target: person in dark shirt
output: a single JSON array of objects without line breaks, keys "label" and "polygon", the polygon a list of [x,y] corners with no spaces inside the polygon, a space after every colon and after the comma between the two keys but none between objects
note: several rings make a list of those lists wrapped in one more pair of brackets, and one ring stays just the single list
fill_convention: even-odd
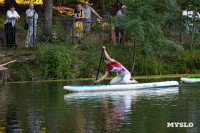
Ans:
[{"label": "person in dark shirt", "polygon": [[76,20],[75,21],[75,37],[82,37],[83,35],[83,26],[82,19],[86,18],[84,14],[84,13],[81,8],[83,7],[81,6],[83,5],[79,4],[75,7],[77,8],[74,10],[74,16]]},{"label": "person in dark shirt", "polygon": [[6,40],[7,45],[6,45],[7,47],[12,46],[17,46],[15,40],[15,25],[16,21],[18,21],[20,17],[16,10],[15,9],[13,5],[11,5],[10,8],[10,10],[8,10],[6,16],[7,14],[7,18],[5,24]]}]

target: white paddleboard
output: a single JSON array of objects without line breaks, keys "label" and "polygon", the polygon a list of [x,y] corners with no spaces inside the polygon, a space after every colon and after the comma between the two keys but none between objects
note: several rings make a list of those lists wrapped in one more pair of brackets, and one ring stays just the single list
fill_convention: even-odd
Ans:
[{"label": "white paddleboard", "polygon": [[157,82],[147,83],[131,84],[127,84],[113,85],[92,85],[84,86],[70,85],[64,86],[64,89],[68,91],[80,92],[89,91],[106,91],[123,90],[128,90],[137,89],[150,88],[154,88],[171,87],[177,86],[180,84],[176,81],[165,81],[161,82]]},{"label": "white paddleboard", "polygon": [[200,78],[194,78],[186,77],[182,77],[181,80],[183,83],[196,83],[200,82]]},{"label": "white paddleboard", "polygon": [[69,93],[68,93],[64,95],[64,99],[68,101],[73,100],[88,99],[89,97],[89,100],[93,99],[109,97],[113,99],[118,99],[123,96],[130,96],[134,99],[135,99],[139,96],[151,97],[154,96],[163,96],[163,97],[160,98],[165,98],[164,96],[166,96],[169,98],[174,96],[174,95],[178,94],[179,90],[179,87],[170,87],[166,88],[159,88],[153,89],[155,88],[143,89],[132,90],[116,91],[101,91],[87,92]]}]

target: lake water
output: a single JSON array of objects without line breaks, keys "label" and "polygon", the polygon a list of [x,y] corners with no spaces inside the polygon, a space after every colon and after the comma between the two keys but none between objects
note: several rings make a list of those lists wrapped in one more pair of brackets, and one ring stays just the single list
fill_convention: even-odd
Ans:
[{"label": "lake water", "polygon": [[[102,133],[113,132],[142,133],[200,133],[200,84],[182,84],[178,87],[150,89],[145,89],[126,91],[114,91],[90,93],[67,93],[62,87],[67,84],[81,85],[92,84],[92,81],[66,81],[64,82],[43,82],[23,83],[9,84],[0,86],[0,133],[8,132],[19,133],[23,132],[38,133],[42,132],[53,133],[74,133],[72,132],[81,133],[94,133],[98,132]],[[186,122],[187,126],[192,123],[194,127],[167,127],[167,122]],[[170,79],[156,79],[152,80],[137,80],[140,82],[145,82],[164,81]],[[110,81],[106,81],[102,84],[106,84]],[[175,78],[169,80],[180,80]]]}]

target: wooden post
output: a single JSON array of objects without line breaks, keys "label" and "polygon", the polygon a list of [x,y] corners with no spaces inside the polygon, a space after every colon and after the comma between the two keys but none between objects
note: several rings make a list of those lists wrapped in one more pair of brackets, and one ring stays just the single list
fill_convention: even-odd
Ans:
[{"label": "wooden post", "polygon": [[4,67],[0,67],[0,84],[1,84],[5,82],[7,82],[8,74],[8,68]]}]

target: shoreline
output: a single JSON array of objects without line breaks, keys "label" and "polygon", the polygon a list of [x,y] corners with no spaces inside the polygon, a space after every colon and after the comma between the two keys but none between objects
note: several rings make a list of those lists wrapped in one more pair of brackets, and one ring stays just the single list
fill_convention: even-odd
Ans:
[{"label": "shoreline", "polygon": [[[186,77],[190,76],[188,77],[200,77],[200,74],[170,74],[168,75],[156,75],[140,76],[132,76],[131,79],[152,79],[167,78],[175,78]],[[4,83],[7,84],[12,84],[19,83],[17,84],[22,83],[32,83],[47,82],[53,82],[68,81],[84,81],[91,80],[95,80],[95,78],[78,78],[76,79],[66,79],[50,80],[46,80],[30,81],[22,81],[8,82]],[[115,77],[109,77],[105,79],[111,79]]]}]

